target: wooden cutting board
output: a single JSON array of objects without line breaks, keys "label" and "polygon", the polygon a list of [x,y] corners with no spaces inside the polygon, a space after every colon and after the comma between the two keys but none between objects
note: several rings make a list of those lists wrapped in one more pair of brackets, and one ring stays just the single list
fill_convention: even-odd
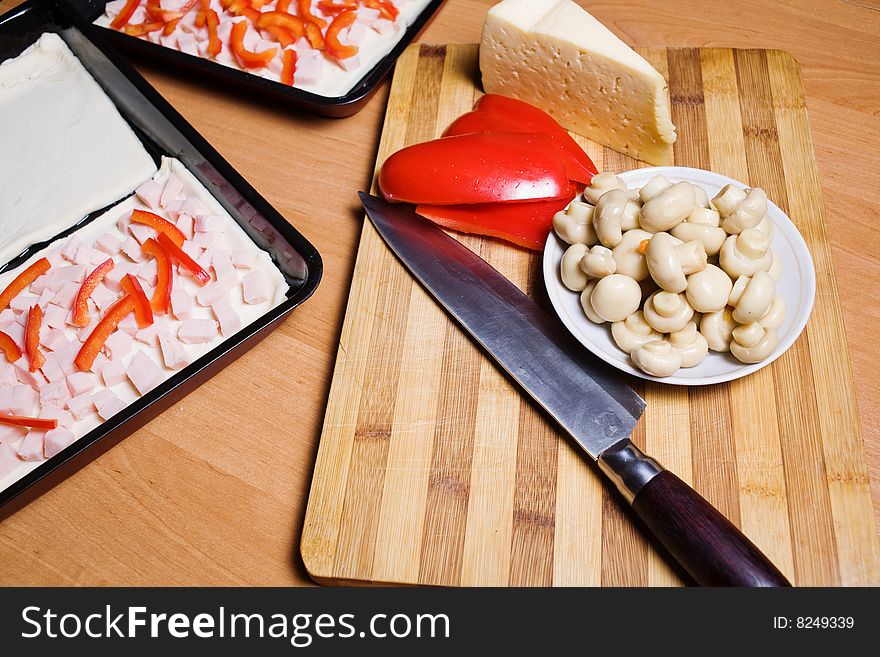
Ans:
[{"label": "wooden cutting board", "polygon": [[[683,581],[644,536],[632,516],[595,469],[526,400],[405,271],[369,223],[365,221],[306,516],[300,551],[310,574],[321,583],[373,582],[447,585],[672,585]],[[668,78],[676,127],[675,164],[712,170],[761,187],[795,221],[811,249],[817,272],[817,302],[805,332],[785,355],[765,369],[730,384],[689,389],[631,380],[649,404],[633,435],[635,442],[687,481],[738,525],[798,585],[880,585],[880,552],[817,171],[797,62],[780,51],[713,49],[646,49],[638,51]],[[476,45],[411,46],[397,64],[376,165],[402,146],[436,137],[480,95]],[[487,238],[457,237],[533,296],[542,299],[539,256]],[[643,164],[578,138],[601,170],[625,171]]]}]

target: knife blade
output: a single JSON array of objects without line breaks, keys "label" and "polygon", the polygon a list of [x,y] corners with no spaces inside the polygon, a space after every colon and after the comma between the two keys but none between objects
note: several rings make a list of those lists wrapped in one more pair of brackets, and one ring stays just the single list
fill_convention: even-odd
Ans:
[{"label": "knife blade", "polygon": [[586,352],[553,316],[549,315],[492,266],[430,222],[416,215],[411,206],[390,203],[366,193],[358,195],[376,230],[406,268],[441,305],[557,424],[595,461],[662,544],[697,582],[704,585],[790,586],[784,576],[732,523],[685,483],[637,448],[628,438],[645,408],[645,403],[611,368]]}]

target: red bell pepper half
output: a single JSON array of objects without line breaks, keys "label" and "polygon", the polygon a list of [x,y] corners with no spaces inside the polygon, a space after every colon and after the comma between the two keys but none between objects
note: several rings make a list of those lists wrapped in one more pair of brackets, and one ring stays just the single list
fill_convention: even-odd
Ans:
[{"label": "red bell pepper half", "polygon": [[21,351],[11,336],[10,336],[4,332],[0,331],[0,348],[5,354],[6,358],[10,363],[14,363],[21,358]]},{"label": "red bell pepper half", "polygon": [[407,147],[389,156],[379,172],[379,187],[387,200],[423,204],[462,204],[561,199],[569,197],[569,180],[554,143],[545,133],[500,133],[474,133],[442,138]]},{"label": "red bell pepper half", "polygon": [[452,205],[417,205],[416,213],[446,228],[460,232],[484,235],[499,238],[528,249],[539,251],[543,249],[552,225],[553,215],[567,206],[571,199],[579,193],[579,187],[572,186],[569,196],[564,199],[523,203]]},{"label": "red bell pepper half", "polygon": [[444,133],[444,137],[477,132],[536,132],[548,134],[556,145],[563,160],[568,178],[588,185],[593,177],[598,171],[591,159],[565,129],[551,116],[537,107],[516,99],[494,94],[486,94],[478,100],[473,111],[463,115],[454,121]]},{"label": "red bell pepper half", "polygon": [[135,310],[136,302],[132,295],[127,294],[113,304],[86,340],[74,360],[75,365],[82,371],[90,371],[95,359],[109,336],[115,331],[122,319]]},{"label": "red bell pepper half", "polygon": [[200,285],[203,286],[210,282],[210,274],[206,271],[193,259],[164,234],[160,234],[157,241],[165,250],[170,257],[194,275]]},{"label": "red bell pepper half", "polygon": [[165,248],[160,245],[156,240],[149,237],[142,246],[142,250],[157,259],[157,284],[151,302],[151,307],[154,312],[168,313],[170,309],[170,301],[173,281],[172,277],[171,260],[169,255]]},{"label": "red bell pepper half", "polygon": [[113,258],[109,258],[94,269],[84,280],[78,293],[73,306],[72,321],[75,326],[83,327],[88,326],[91,320],[90,313],[88,307],[88,302],[93,292],[102,281],[108,272],[112,270],[114,266]]},{"label": "red bell pepper half", "polygon": [[124,292],[130,295],[134,298],[135,304],[134,310],[138,327],[142,329],[154,323],[152,308],[150,301],[147,297],[140,283],[136,277],[129,273],[124,276],[120,282]]},{"label": "red bell pepper half", "polygon": [[22,416],[11,415],[0,413],[0,424],[12,425],[13,426],[27,427],[43,431],[48,431],[57,428],[58,424],[58,419],[41,418],[37,418]]},{"label": "red bell pepper half", "polygon": [[137,209],[132,211],[130,218],[132,222],[146,225],[154,229],[159,233],[166,233],[178,246],[182,246],[186,236],[171,222],[151,212]]},{"label": "red bell pepper half", "polygon": [[52,266],[46,257],[39,259],[19,274],[0,294],[0,311],[3,311],[17,295],[41,275],[48,271]]},{"label": "red bell pepper half", "polygon": [[25,331],[25,349],[29,362],[29,372],[35,372],[41,368],[46,360],[39,348],[39,333],[42,325],[43,313],[42,308],[38,305],[34,305],[29,309]]}]

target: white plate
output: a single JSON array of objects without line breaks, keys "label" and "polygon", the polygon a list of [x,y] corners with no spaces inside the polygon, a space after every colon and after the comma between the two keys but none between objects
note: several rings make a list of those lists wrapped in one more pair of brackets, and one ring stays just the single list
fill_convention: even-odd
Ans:
[{"label": "white plate", "polygon": [[[743,364],[728,353],[723,354],[710,351],[708,357],[696,367],[679,369],[675,375],[661,378],[648,375],[634,366],[628,355],[617,347],[612,338],[609,324],[597,325],[586,318],[580,305],[579,294],[565,288],[560,277],[560,262],[567,245],[551,232],[544,250],[543,267],[546,288],[551,302],[561,320],[577,339],[595,355],[618,369],[641,378],[675,385],[705,385],[721,383],[743,377],[766,366],[783,354],[794,342],[805,327],[813,305],[816,287],[814,266],[805,241],[793,223],[779,207],[770,201],[767,211],[775,227],[772,245],[781,259],[783,267],[781,278],[777,285],[777,293],[785,299],[787,310],[785,321],[779,329],[780,343],[768,358],[756,364]],[[712,199],[725,184],[732,183],[740,187],[748,187],[739,181],[705,170],[670,166],[638,169],[619,174],[631,189],[641,187],[657,174],[662,174],[672,182],[687,181],[702,187]]]}]

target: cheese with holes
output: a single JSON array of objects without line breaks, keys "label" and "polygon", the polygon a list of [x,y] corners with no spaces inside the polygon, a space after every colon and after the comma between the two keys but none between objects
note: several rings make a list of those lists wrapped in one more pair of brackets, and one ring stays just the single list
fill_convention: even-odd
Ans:
[{"label": "cheese with holes", "polygon": [[654,165],[670,164],[676,133],[671,118],[666,81],[658,71],[572,0],[505,0],[490,9],[487,15],[480,48],[480,66],[485,92],[514,97],[538,106],[553,116],[567,129],[613,149]]}]

